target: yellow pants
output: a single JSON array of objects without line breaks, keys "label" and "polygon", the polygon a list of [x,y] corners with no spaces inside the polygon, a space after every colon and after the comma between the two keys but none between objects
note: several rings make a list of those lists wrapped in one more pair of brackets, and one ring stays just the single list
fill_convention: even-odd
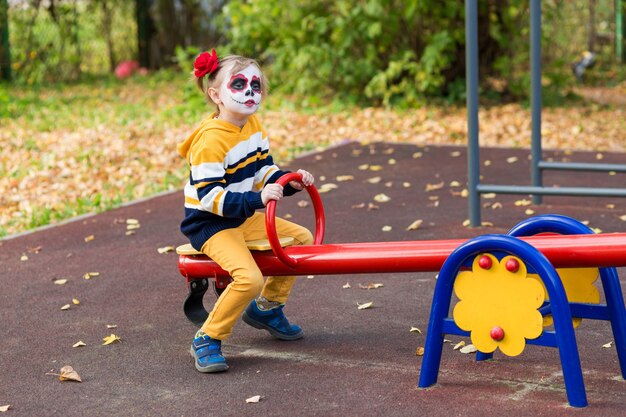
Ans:
[{"label": "yellow pants", "polygon": [[[262,239],[267,238],[264,214],[257,212],[237,228],[224,230],[211,237],[202,247],[202,251],[231,275],[233,281],[220,296],[202,327],[203,331],[213,339],[223,340],[229,337],[236,322],[248,304],[260,294],[268,300],[282,303],[286,302],[292,287],[295,282],[295,276],[282,277],[268,277],[265,283],[261,272],[246,245],[246,241]],[[276,218],[276,229],[279,238],[288,237],[293,237],[297,245],[310,244],[314,241],[310,231],[304,227],[280,218]]]}]

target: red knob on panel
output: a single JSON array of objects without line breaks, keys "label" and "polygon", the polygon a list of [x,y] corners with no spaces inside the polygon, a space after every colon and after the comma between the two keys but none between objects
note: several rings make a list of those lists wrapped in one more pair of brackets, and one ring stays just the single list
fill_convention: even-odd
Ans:
[{"label": "red knob on panel", "polygon": [[510,258],[512,259],[507,260],[505,264],[505,268],[509,271],[513,273],[517,272],[518,271],[520,266],[518,261],[516,259]]},{"label": "red knob on panel", "polygon": [[492,262],[491,258],[485,255],[484,255],[480,257],[478,261],[478,265],[483,269],[490,269],[492,266]]},{"label": "red knob on panel", "polygon": [[497,341],[501,341],[504,337],[504,331],[501,327],[497,326],[496,326],[492,328],[490,332],[490,336],[493,340]]}]

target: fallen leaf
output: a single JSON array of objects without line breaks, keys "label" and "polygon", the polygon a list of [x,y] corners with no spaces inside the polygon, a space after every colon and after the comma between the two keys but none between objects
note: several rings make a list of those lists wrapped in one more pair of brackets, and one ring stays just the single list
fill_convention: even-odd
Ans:
[{"label": "fallen leaf", "polygon": [[313,279],[316,277],[313,275],[309,275],[308,274],[307,279]]},{"label": "fallen leaf", "polygon": [[72,347],[74,348],[86,346],[86,345],[83,341],[79,341],[75,343]]},{"label": "fallen leaf", "polygon": [[11,405],[2,405],[4,406],[0,406],[0,412],[4,412],[8,411],[11,407]]},{"label": "fallen leaf", "polygon": [[362,310],[370,308],[373,306],[373,302],[369,302],[361,304],[360,305],[357,301],[358,310]]},{"label": "fallen leaf", "polygon": [[386,182],[385,185],[384,183],[385,187],[390,188],[393,186],[393,182],[392,181],[388,181],[390,182]]},{"label": "fallen leaf", "polygon": [[109,329],[117,328],[118,326],[114,324],[108,324],[105,326]]},{"label": "fallen leaf", "polygon": [[245,399],[246,403],[257,403],[261,400],[261,396],[259,395],[255,395],[255,396]]},{"label": "fallen leaf", "polygon": [[607,343],[601,346],[604,348],[611,348],[613,343],[613,341]]},{"label": "fallen leaf", "polygon": [[461,185],[458,181],[454,180],[449,183],[449,187],[460,187]]},{"label": "fallen leaf", "polygon": [[503,207],[501,203],[497,202],[496,202],[491,205],[491,209],[498,209]]},{"label": "fallen leaf", "polygon": [[366,285],[360,284],[359,283],[359,288],[364,289],[376,289],[380,288],[384,286],[382,283],[370,283]]},{"label": "fallen leaf", "polygon": [[383,193],[381,193],[374,196],[374,200],[377,202],[381,203],[388,202],[392,199],[391,198]]},{"label": "fallen leaf", "polygon": [[369,164],[361,164],[363,165],[359,165],[358,168],[360,170],[367,170],[369,168]]},{"label": "fallen leaf", "polygon": [[380,207],[370,202],[369,204],[368,202],[367,209],[368,211],[372,210],[376,210]]},{"label": "fallen leaf", "polygon": [[64,381],[69,381],[82,382],[82,380],[78,373],[71,367],[71,366],[67,365],[60,369],[59,380]]},{"label": "fallen leaf", "polygon": [[347,181],[354,180],[354,176],[352,175],[340,175],[336,177],[336,181],[341,182]]},{"label": "fallen leaf", "polygon": [[324,183],[326,184],[322,184],[318,189],[318,193],[325,193],[338,188],[339,187],[335,184],[331,183]]},{"label": "fallen leaf", "polygon": [[509,156],[506,160],[506,162],[510,164],[514,163],[518,161],[518,157],[514,156],[510,157]]},{"label": "fallen leaf", "polygon": [[488,199],[492,199],[496,197],[496,193],[486,193],[482,195],[484,197],[482,198]]},{"label": "fallen leaf", "polygon": [[130,219],[126,219],[126,224],[129,225],[135,225],[139,224],[139,220],[132,218],[128,218]]},{"label": "fallen leaf", "polygon": [[416,230],[422,225],[423,221],[422,219],[418,219],[411,223],[406,229],[406,231]]},{"label": "fallen leaf", "polygon": [[141,228],[141,225],[137,224],[128,224],[126,227],[127,230],[130,231],[136,230]]},{"label": "fallen leaf", "polygon": [[383,154],[388,155],[392,154],[396,151],[395,150],[394,148],[388,148],[383,151]]},{"label": "fallen leaf", "polygon": [[465,219],[467,220],[464,220],[462,224],[464,227],[468,227],[471,223],[469,219]]},{"label": "fallen leaf", "polygon": [[409,331],[415,333],[417,333],[421,335],[422,333],[422,332],[419,328],[412,326]]},{"label": "fallen leaf", "polygon": [[445,184],[443,181],[435,184],[430,184],[430,183],[426,185],[425,190],[427,192],[438,190],[443,188]]},{"label": "fallen leaf", "polygon": [[351,285],[348,283],[344,284],[342,287],[343,289],[347,289],[351,288]]},{"label": "fallen leaf", "polygon": [[84,238],[85,243],[86,242],[94,241],[95,237],[94,235],[89,235]]},{"label": "fallen leaf", "polygon": [[412,154],[412,158],[414,159],[421,158],[423,156],[423,152],[416,152]]},{"label": "fallen leaf", "polygon": [[373,177],[366,180],[366,182],[370,183],[371,184],[378,184],[381,180],[382,178],[378,176],[377,177]]},{"label": "fallen leaf", "polygon": [[529,200],[524,199],[520,200],[516,200],[514,204],[516,206],[527,206],[532,204],[533,203]]},{"label": "fallen leaf", "polygon": [[72,307],[71,306],[70,304],[66,304],[62,306],[61,309],[63,311],[68,310]]},{"label": "fallen leaf", "polygon": [[361,204],[352,205],[351,208],[354,209],[364,208],[365,207],[365,203],[359,203]]},{"label": "fallen leaf", "polygon": [[386,225],[384,226],[383,226],[381,230],[384,232],[388,232],[392,230],[392,226]]},{"label": "fallen leaf", "polygon": [[460,349],[460,352],[465,354],[477,352],[477,348],[472,344],[470,344],[465,346]]},{"label": "fallen leaf", "polygon": [[136,233],[137,232],[130,230],[132,231],[126,231],[125,234],[127,236],[135,235]]},{"label": "fallen leaf", "polygon": [[418,347],[416,350],[415,355],[418,356],[423,356],[424,354],[424,347]]},{"label": "fallen leaf", "polygon": [[165,246],[163,247],[159,247],[157,250],[159,254],[163,254],[165,253],[172,252],[176,249],[172,246]]},{"label": "fallen leaf", "polygon": [[309,204],[308,201],[304,200],[299,200],[297,203],[298,207],[303,208],[308,207]]},{"label": "fallen leaf", "polygon": [[80,301],[78,299],[74,298],[73,297],[72,302],[75,305],[79,305],[80,303]]},{"label": "fallen leaf", "polygon": [[526,209],[525,212],[526,215],[532,215],[536,212],[532,209]]},{"label": "fallen leaf", "polygon": [[96,277],[100,275],[100,273],[98,272],[88,272],[83,275],[83,277],[86,281],[87,280],[91,279],[92,277]]},{"label": "fallen leaf", "polygon": [[388,160],[388,164],[390,165],[394,165],[398,162],[395,159],[391,158]]},{"label": "fallen leaf", "polygon": [[626,222],[626,215],[623,215],[619,217],[619,219]]},{"label": "fallen leaf", "polygon": [[108,345],[114,343],[120,342],[121,340],[122,339],[118,336],[114,334],[109,335],[111,336],[107,336],[102,340],[104,341],[103,345]]},{"label": "fallen leaf", "polygon": [[403,182],[402,185],[404,188],[409,188],[411,187],[411,183],[409,182]]},{"label": "fallen leaf", "polygon": [[63,285],[67,283],[69,281],[66,279],[56,279],[56,280],[52,282],[57,285]]},{"label": "fallen leaf", "polygon": [[371,165],[369,168],[369,170],[374,171],[379,171],[383,169],[384,168],[380,165]]},{"label": "fallen leaf", "polygon": [[27,255],[25,254],[24,254],[20,257],[20,261],[27,261],[29,259]]},{"label": "fallen leaf", "polygon": [[453,348],[453,350],[456,350],[464,346],[465,346],[465,341],[461,341],[457,343]]}]

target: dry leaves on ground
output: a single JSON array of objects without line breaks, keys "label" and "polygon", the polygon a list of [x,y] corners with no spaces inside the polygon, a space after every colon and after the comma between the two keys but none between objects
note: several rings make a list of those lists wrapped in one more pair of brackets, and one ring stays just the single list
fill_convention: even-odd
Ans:
[{"label": "dry leaves on ground", "polygon": [[[0,168],[0,215],[1,233],[13,234],[28,229],[33,218],[49,216],[51,221],[76,214],[67,202],[82,202],[82,206],[96,211],[116,202],[130,201],[164,189],[181,189],[186,177],[185,163],[176,151],[176,144],[193,131],[199,120],[189,120],[187,124],[174,126],[142,116],[131,123],[107,120],[99,124],[77,121],[77,126],[53,126],[41,132],[22,119],[3,119],[0,131]],[[307,114],[294,111],[261,111],[260,116],[271,138],[275,159],[282,162],[294,157],[294,149],[310,148],[317,149],[347,141],[411,143],[418,145],[465,145],[467,126],[465,108],[424,107],[403,112],[376,108],[357,109],[333,114]],[[626,151],[626,106],[604,107],[594,105],[544,109],[542,128],[544,148],[609,151]],[[530,111],[516,103],[481,109],[479,114],[481,146],[530,147]],[[163,108],[173,106],[182,99],[176,92],[164,91],[155,95],[150,105],[155,115]],[[133,87],[129,86],[129,91],[122,90],[116,99],[133,101]],[[370,171],[382,170],[382,166],[367,166]]]}]

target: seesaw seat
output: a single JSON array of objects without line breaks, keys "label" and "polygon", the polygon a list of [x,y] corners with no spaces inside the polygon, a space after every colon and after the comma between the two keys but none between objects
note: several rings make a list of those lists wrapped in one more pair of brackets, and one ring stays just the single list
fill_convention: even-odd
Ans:
[{"label": "seesaw seat", "polygon": [[[264,251],[271,250],[271,246],[268,239],[260,239],[258,240],[247,241],[246,243],[249,250],[260,251]],[[176,253],[179,255],[193,256],[196,255],[203,255],[205,254],[193,248],[190,243],[181,245],[176,248]],[[295,244],[295,239],[292,237],[284,237],[279,239],[281,247],[286,247]]]},{"label": "seesaw seat", "polygon": [[[181,273],[187,277],[188,290],[188,294],[183,304],[183,309],[187,318],[198,326],[202,325],[208,316],[208,313],[204,307],[203,302],[203,297],[209,287],[209,281],[213,282],[213,288],[218,298],[226,288],[233,280],[228,276],[218,276],[208,274],[201,279],[192,281],[181,269]],[[203,259],[212,261],[207,255],[194,249],[191,244],[184,244],[176,247],[176,252],[179,256],[179,263],[181,258],[196,259]],[[272,249],[269,240],[265,239],[246,241],[249,250],[254,251],[268,251]],[[292,237],[286,237],[278,239],[282,248],[295,244],[295,239]]]}]

